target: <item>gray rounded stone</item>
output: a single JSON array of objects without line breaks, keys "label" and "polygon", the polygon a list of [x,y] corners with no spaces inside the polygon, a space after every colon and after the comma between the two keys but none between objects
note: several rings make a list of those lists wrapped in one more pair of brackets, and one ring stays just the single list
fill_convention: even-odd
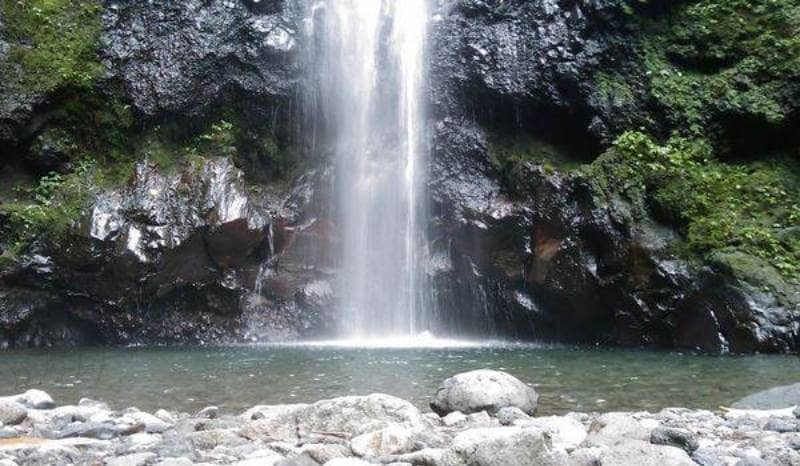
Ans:
[{"label": "gray rounded stone", "polygon": [[442,416],[454,411],[460,411],[464,413],[473,413],[484,411],[494,414],[504,407],[515,407],[527,414],[534,414],[538,404],[538,395],[536,391],[508,373],[489,370],[477,370],[459,374],[445,380],[437,391],[430,405],[433,411]]},{"label": "gray rounded stone", "polygon": [[0,401],[0,425],[4,424],[7,425],[15,425],[21,423],[27,416],[27,409],[19,403],[12,401]]},{"label": "gray rounded stone", "polygon": [[690,454],[699,448],[699,443],[695,434],[685,429],[665,427],[660,427],[653,430],[650,437],[650,443],[657,445],[666,445],[681,448]]},{"label": "gray rounded stone", "polygon": [[758,393],[752,394],[733,403],[731,407],[738,409],[757,409],[766,410],[787,408],[796,406],[800,406],[800,383],[795,384],[775,387]]},{"label": "gray rounded stone", "polygon": [[41,390],[35,389],[31,389],[17,397],[17,401],[30,408],[37,409],[51,409],[55,407],[55,403],[50,395]]}]

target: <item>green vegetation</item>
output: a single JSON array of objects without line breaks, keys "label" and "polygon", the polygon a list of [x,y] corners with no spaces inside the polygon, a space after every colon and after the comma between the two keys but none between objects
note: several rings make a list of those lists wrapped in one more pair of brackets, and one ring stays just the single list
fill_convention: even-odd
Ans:
[{"label": "green vegetation", "polygon": [[98,0],[1,0],[0,6],[5,26],[5,34],[12,45],[9,62],[6,68],[1,70],[4,77],[9,80],[8,84],[24,91],[46,93],[60,87],[88,87],[105,72],[96,53],[101,30],[102,1]]},{"label": "green vegetation", "polygon": [[605,101],[617,107],[634,104],[636,98],[634,89],[626,82],[624,76],[601,71],[595,74],[594,79],[601,97]]},{"label": "green vegetation", "polygon": [[645,24],[641,55],[650,96],[666,113],[668,124],[685,135],[708,138],[719,136],[708,132],[724,118],[734,115],[747,115],[751,121],[760,121],[770,125],[783,125],[793,109],[800,106],[800,4],[794,0],[701,0],[682,4],[666,18]]},{"label": "green vegetation", "polygon": [[604,69],[594,74],[595,96],[612,110],[617,127],[640,128],[619,135],[613,147],[580,171],[606,199],[622,198],[633,207],[628,213],[635,223],[651,215],[681,231],[684,243],[675,245],[675,251],[690,257],[699,257],[738,274],[743,273],[761,283],[777,283],[767,268],[794,282],[800,281],[800,174],[798,142],[792,135],[800,105],[800,3],[795,0],[695,0],[656,7],[643,1],[633,0],[622,4],[630,17],[638,54],[622,67]]},{"label": "green vegetation", "polygon": [[531,162],[536,162],[542,164],[546,172],[551,174],[557,171],[568,172],[576,169],[581,166],[581,160],[563,148],[553,145],[531,136],[511,134],[513,135],[494,135],[489,142],[489,153],[492,163],[504,177],[509,177],[520,164]]},{"label": "green vegetation", "polygon": [[94,169],[92,162],[79,162],[72,173],[64,175],[53,172],[41,178],[37,186],[31,189],[19,188],[17,200],[0,205],[0,215],[8,221],[6,227],[10,233],[10,250],[6,252],[6,258],[11,257],[23,251],[34,241],[40,238],[57,241],[63,237],[72,225],[80,219],[81,213],[90,201],[93,188],[91,173]]},{"label": "green vegetation", "polygon": [[715,253],[735,251],[766,260],[788,278],[800,279],[800,238],[795,229],[800,222],[800,168],[791,157],[777,156],[746,163],[728,163],[715,159],[710,145],[704,141],[674,137],[661,146],[644,133],[628,132],[618,138],[613,149],[583,170],[598,190],[608,196],[621,195],[640,209],[649,209],[666,222],[678,226],[685,237],[687,252],[708,256]]},{"label": "green vegetation", "polygon": [[[13,193],[0,192],[0,217],[8,220],[0,235],[7,246],[6,258],[22,252],[38,238],[58,242],[72,225],[80,219],[83,212],[90,204],[95,192],[104,189],[115,189],[128,183],[132,177],[137,163],[145,161],[165,173],[173,173],[186,167],[200,167],[206,157],[227,157],[236,159],[240,153],[239,146],[252,147],[240,141],[242,130],[229,121],[221,120],[209,125],[205,131],[195,136],[185,136],[178,126],[156,127],[138,134],[131,129],[127,106],[111,104],[88,114],[95,116],[82,127],[75,125],[69,112],[58,121],[63,126],[53,126],[46,129],[39,135],[40,144],[66,152],[70,169],[66,174],[52,172],[40,178],[38,183],[19,184]],[[257,147],[256,155],[266,153],[274,158],[266,161],[290,164],[279,157],[286,157],[274,137],[266,136],[261,140],[267,147]],[[97,140],[91,136],[105,131]]]}]

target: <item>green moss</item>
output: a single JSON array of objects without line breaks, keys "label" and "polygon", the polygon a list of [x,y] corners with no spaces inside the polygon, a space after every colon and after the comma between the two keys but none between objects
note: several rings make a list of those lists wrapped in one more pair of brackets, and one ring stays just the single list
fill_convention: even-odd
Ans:
[{"label": "green moss", "polygon": [[49,92],[60,87],[87,87],[105,72],[97,54],[97,50],[101,29],[102,2],[98,0],[3,0],[0,4],[5,25],[5,35],[11,45],[10,59],[2,74],[9,80],[7,84],[32,92]]},{"label": "green moss", "polygon": [[793,0],[701,0],[680,5],[668,17],[645,25],[641,53],[643,66],[651,97],[665,110],[670,127],[691,136],[709,137],[709,125],[713,126],[729,115],[747,115],[771,125],[784,124],[794,108],[800,104],[800,3]]},{"label": "green moss", "polygon": [[139,134],[132,134],[124,139],[126,143],[119,145],[111,143],[107,145],[107,151],[96,156],[97,164],[94,173],[94,181],[97,186],[104,189],[113,189],[125,184],[132,178],[137,162],[147,162],[164,173],[173,173],[206,157],[216,156],[227,157],[235,157],[237,150],[235,145],[234,126],[224,120],[211,125],[207,131],[196,137],[183,138],[177,128],[169,126],[165,127],[157,126]]},{"label": "green moss", "polygon": [[795,235],[785,233],[800,221],[800,168],[791,156],[775,156],[752,162],[740,163],[726,163],[715,158],[710,145],[706,141],[675,137],[665,144],[659,144],[643,133],[629,131],[618,138],[613,149],[583,171],[601,193],[608,197],[623,196],[644,214],[647,208],[665,221],[678,227],[683,234],[688,252],[706,257],[720,251],[738,251],[767,261],[787,278],[800,279],[800,242]]},{"label": "green moss", "polygon": [[6,238],[11,247],[11,254],[15,255],[23,251],[34,241],[41,238],[53,241],[59,241],[79,219],[84,209],[89,205],[94,189],[92,173],[95,167],[89,162],[78,163],[74,171],[66,175],[52,173],[42,178],[34,189],[26,192],[20,192],[17,199],[0,205],[0,214],[8,220],[7,230],[10,238]]},{"label": "green moss", "polygon": [[710,261],[715,267],[720,268],[759,289],[771,293],[784,302],[791,302],[792,287],[788,286],[781,273],[766,260],[731,248],[714,252],[710,257]]},{"label": "green moss", "polygon": [[619,107],[634,104],[636,99],[634,91],[630,85],[626,82],[624,76],[618,74],[614,74],[601,71],[595,74],[594,78],[595,84],[599,92],[601,98],[608,104]]},{"label": "green moss", "polygon": [[538,138],[518,134],[506,135],[495,134],[489,138],[489,155],[492,163],[502,174],[507,175],[511,173],[521,164],[532,162],[542,164],[547,172],[553,173],[557,171],[568,172],[575,170],[582,165],[582,161],[565,150],[557,146],[545,142]]}]

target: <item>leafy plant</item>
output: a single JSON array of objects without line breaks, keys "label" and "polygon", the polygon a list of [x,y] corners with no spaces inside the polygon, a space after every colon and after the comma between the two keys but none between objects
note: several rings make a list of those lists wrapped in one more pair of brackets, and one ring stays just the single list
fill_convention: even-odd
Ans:
[{"label": "leafy plant", "polygon": [[784,232],[800,218],[800,171],[791,157],[780,156],[749,163],[728,163],[715,159],[707,141],[674,137],[665,144],[659,144],[646,134],[639,132],[626,132],[618,138],[612,151],[584,170],[584,174],[594,178],[594,184],[608,195],[622,194],[640,206],[649,208],[666,221],[677,225],[683,233],[690,251],[703,255],[723,250],[737,250],[764,259],[789,278],[800,279],[800,243],[791,237],[785,238]]}]

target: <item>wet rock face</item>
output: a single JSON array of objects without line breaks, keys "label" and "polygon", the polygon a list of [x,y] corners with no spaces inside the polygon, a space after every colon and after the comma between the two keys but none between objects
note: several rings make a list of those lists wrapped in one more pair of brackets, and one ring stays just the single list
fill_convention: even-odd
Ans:
[{"label": "wet rock face", "polygon": [[251,98],[268,99],[292,94],[299,76],[296,59],[298,49],[295,13],[281,1],[226,1],[204,2],[193,0],[151,2],[143,1],[111,2],[104,16],[103,57],[113,77],[122,81],[134,105],[144,113],[175,112],[188,115],[200,112],[209,104],[228,94],[246,95]]},{"label": "wet rock face", "polygon": [[[598,95],[595,73],[625,66],[626,57],[635,55],[625,37],[632,26],[617,2],[558,2],[544,0],[528,2],[467,1],[443,3],[432,27],[431,92],[434,120],[429,189],[432,200],[432,278],[441,327],[464,333],[644,346],[685,347],[715,352],[792,351],[800,346],[800,328],[795,299],[778,299],[711,263],[702,266],[674,257],[668,248],[679,236],[650,218],[636,218],[626,200],[610,199],[592,187],[591,179],[557,172],[533,162],[504,174],[492,162],[487,131],[517,131],[569,149],[581,160],[590,160],[621,130],[631,126],[624,110],[608,107]],[[670,5],[652,2],[652,15]]]},{"label": "wet rock face", "polygon": [[[98,53],[106,72],[92,87],[92,91],[108,98],[114,97],[131,103],[137,112],[146,116],[192,117],[207,111],[209,107],[224,105],[233,98],[242,97],[265,106],[294,96],[301,73],[299,55],[300,30],[302,17],[301,5],[280,0],[203,1],[199,0],[159,1],[136,0],[105,2]],[[51,116],[49,112],[58,104],[63,92],[45,93],[31,89],[21,89],[6,80],[0,80],[0,140],[5,143],[2,151],[18,144],[23,152],[28,141]],[[20,68],[9,57],[10,44],[0,38],[0,66]],[[5,27],[0,18],[0,36]]]},{"label": "wet rock face", "polygon": [[[241,172],[227,159],[219,158],[166,175],[146,164],[139,164],[128,187],[98,193],[91,210],[68,239],[54,247],[43,246],[40,254],[3,276],[0,297],[4,306],[0,343],[4,346],[38,346],[100,342],[116,343],[193,341],[214,342],[241,339],[254,319],[266,319],[265,327],[257,337],[296,336],[299,330],[317,325],[305,309],[326,296],[323,284],[292,283],[285,296],[276,297],[270,314],[252,303],[262,297],[253,295],[259,273],[270,258],[277,262],[284,250],[276,251],[276,231],[285,236],[285,232],[272,224],[284,217],[272,216],[268,199],[250,194]],[[280,277],[292,275],[277,272],[277,264],[267,267],[272,275]],[[276,293],[268,284],[261,293],[270,297]],[[307,291],[307,296],[297,296],[297,289]]]},{"label": "wet rock face", "polygon": [[[521,124],[539,126],[567,138],[571,132],[587,133],[591,126],[592,138],[607,138],[609,121],[601,104],[593,101],[593,75],[603,63],[625,56],[626,43],[617,36],[627,28],[619,2],[558,2],[550,0],[498,2],[488,1],[445,2],[432,29],[432,90],[434,107],[439,115],[452,114],[454,110],[464,110],[481,120],[513,125]],[[557,125],[548,125],[554,114],[559,116]],[[549,118],[540,118],[545,112]]]},{"label": "wet rock face", "polygon": [[577,181],[545,173],[541,166],[531,166],[519,175],[518,195],[512,197],[498,180],[499,176],[488,162],[489,158],[481,130],[462,121],[449,120],[437,126],[431,183],[436,231],[434,242],[434,280],[439,311],[443,321],[469,323],[468,332],[543,338],[579,339],[603,334],[612,320],[608,309],[596,304],[601,291],[600,261],[621,252],[605,247],[619,244],[624,233],[606,211],[596,211],[591,197]]},{"label": "wet rock face", "polygon": [[321,335],[330,336],[336,328],[337,320],[335,313],[337,308],[335,255],[338,250],[338,237],[330,214],[332,177],[332,170],[328,167],[322,167],[301,176],[273,213],[273,255],[266,265],[260,269],[254,287],[258,292],[251,294],[245,302],[246,318],[242,337],[248,341],[283,340],[301,336],[317,337]]},{"label": "wet rock face", "polygon": [[441,329],[477,335],[493,335],[640,346],[699,348],[711,352],[784,352],[798,349],[798,321],[795,308],[714,267],[694,265],[671,254],[668,246],[676,240],[676,233],[648,218],[634,218],[626,200],[605,198],[583,175],[558,174],[535,162],[521,165],[503,181],[491,164],[484,132],[468,119],[447,117],[435,126],[430,185],[432,200],[432,279]]}]

